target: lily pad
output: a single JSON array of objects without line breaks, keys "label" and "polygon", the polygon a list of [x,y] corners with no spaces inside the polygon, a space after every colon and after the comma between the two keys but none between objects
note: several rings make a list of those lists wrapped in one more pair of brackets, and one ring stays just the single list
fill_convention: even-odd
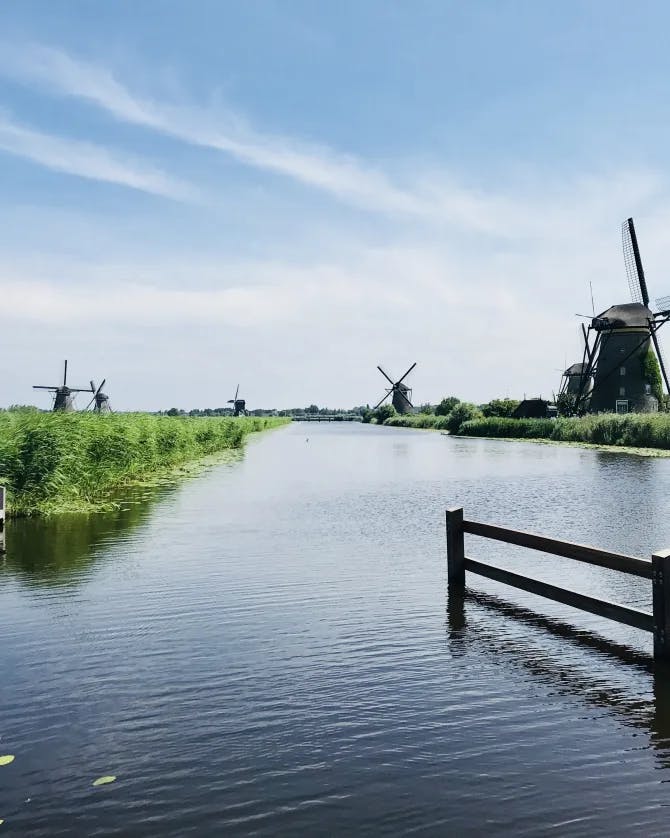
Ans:
[{"label": "lily pad", "polygon": [[0,755],[0,766],[4,766],[9,764],[13,762],[16,756],[12,755]]},{"label": "lily pad", "polygon": [[92,786],[98,786],[105,785],[114,782],[117,778],[113,775],[107,775],[99,778],[92,782]]}]

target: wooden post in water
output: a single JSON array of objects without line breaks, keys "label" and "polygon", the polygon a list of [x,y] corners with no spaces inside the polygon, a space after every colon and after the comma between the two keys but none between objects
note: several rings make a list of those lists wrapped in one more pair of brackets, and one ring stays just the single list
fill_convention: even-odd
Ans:
[{"label": "wooden post in water", "polygon": [[665,550],[652,555],[653,614],[654,630],[654,657],[656,661],[670,662],[670,550]]},{"label": "wooden post in water", "polygon": [[0,486],[0,553],[5,553],[5,536],[4,532],[5,518],[5,507],[6,491],[4,486]]},{"label": "wooden post in water", "polygon": [[463,518],[463,508],[453,508],[446,511],[447,564],[448,574],[448,585],[450,589],[456,589],[465,590],[465,564]]}]

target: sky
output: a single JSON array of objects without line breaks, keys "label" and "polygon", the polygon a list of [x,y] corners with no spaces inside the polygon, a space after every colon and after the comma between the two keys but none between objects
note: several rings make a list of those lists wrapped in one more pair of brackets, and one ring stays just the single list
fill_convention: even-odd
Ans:
[{"label": "sky", "polygon": [[552,396],[565,366],[581,358],[580,317],[602,309],[630,300],[621,250],[621,221],[633,215],[652,298],[670,294],[667,259],[670,212],[670,6],[663,1],[573,0],[561,4],[531,0],[337,0],[117,0],[113,3],[24,1],[0,6],[0,404],[49,404],[48,395],[30,385],[57,383],[66,357],[72,387],[107,378],[106,389],[116,410],[221,407],[239,389],[249,408],[372,405],[385,394],[378,363],[396,380],[416,360],[408,380],[416,405],[452,395],[479,403],[497,397]]}]

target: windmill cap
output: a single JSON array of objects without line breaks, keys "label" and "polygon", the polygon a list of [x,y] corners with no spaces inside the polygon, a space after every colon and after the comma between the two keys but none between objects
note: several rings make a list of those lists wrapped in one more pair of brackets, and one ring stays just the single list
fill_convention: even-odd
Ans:
[{"label": "windmill cap", "polygon": [[580,362],[579,363],[575,363],[565,370],[563,374],[565,376],[581,376],[588,368],[588,364]]},{"label": "windmill cap", "polygon": [[653,316],[651,310],[646,306],[640,303],[629,303],[613,306],[604,311],[592,320],[592,325],[595,330],[602,330],[616,328],[648,327],[649,321]]}]

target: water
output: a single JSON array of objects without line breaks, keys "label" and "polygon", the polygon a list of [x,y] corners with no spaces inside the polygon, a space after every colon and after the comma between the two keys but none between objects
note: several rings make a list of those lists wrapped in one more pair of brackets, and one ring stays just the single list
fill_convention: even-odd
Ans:
[{"label": "water", "polygon": [[[252,440],[243,457],[116,513],[49,523],[11,522],[0,577],[0,753],[16,754],[14,764],[0,768],[0,815],[6,835],[140,836],[324,834],[529,835],[666,835],[670,799],[670,683],[650,667],[651,636],[475,577],[466,601],[447,601],[445,581],[444,508],[462,504],[468,516],[644,556],[670,545],[670,461],[530,444],[450,439],[435,433],[345,424],[296,424]],[[622,603],[650,609],[650,582],[472,537],[468,554]],[[107,773],[118,776],[115,784],[93,789],[92,780]]]}]

